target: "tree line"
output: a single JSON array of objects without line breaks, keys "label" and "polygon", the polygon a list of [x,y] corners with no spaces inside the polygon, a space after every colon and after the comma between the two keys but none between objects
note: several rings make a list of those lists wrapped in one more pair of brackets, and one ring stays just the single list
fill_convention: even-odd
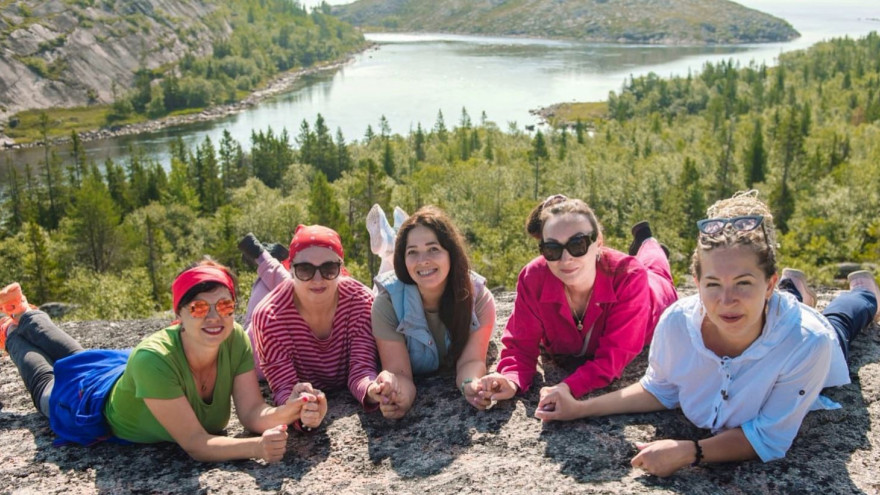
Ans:
[{"label": "tree line", "polygon": [[623,250],[628,246],[630,225],[649,219],[658,238],[670,248],[673,269],[678,281],[687,276],[698,221],[710,203],[745,188],[757,188],[773,208],[780,231],[781,265],[802,268],[822,283],[831,284],[840,262],[876,262],[880,254],[880,95],[880,37],[874,33],[857,40],[845,38],[820,43],[805,51],[783,54],[777,67],[726,63],[706,64],[699,73],[667,80],[651,75],[629,79],[608,98],[608,116],[589,129],[580,123],[530,133],[511,123],[504,130],[483,114],[475,123],[465,108],[451,125],[441,112],[431,127],[419,125],[406,134],[392,134],[384,117],[357,139],[347,142],[341,131],[331,132],[322,116],[301,123],[293,136],[283,129],[253,131],[248,152],[226,132],[217,144],[208,139],[188,149],[180,139],[172,145],[170,163],[161,164],[143,158],[135,148],[126,162],[87,163],[76,135],[69,166],[48,147],[43,163],[25,167],[23,174],[8,166],[3,196],[0,281],[21,281],[35,301],[61,300],[79,304],[78,318],[116,318],[144,316],[169,307],[167,287],[175,272],[204,253],[239,269],[244,297],[255,273],[242,264],[236,245],[241,236],[251,230],[263,241],[287,242],[298,223],[321,223],[337,229],[344,238],[348,271],[367,284],[379,265],[372,257],[364,221],[371,204],[378,203],[387,211],[398,205],[410,212],[429,202],[447,210],[465,234],[475,270],[487,277],[491,285],[513,289],[519,269],[538,252],[522,228],[526,215],[539,199],[556,192],[582,198],[595,209],[603,225],[606,245]]}]

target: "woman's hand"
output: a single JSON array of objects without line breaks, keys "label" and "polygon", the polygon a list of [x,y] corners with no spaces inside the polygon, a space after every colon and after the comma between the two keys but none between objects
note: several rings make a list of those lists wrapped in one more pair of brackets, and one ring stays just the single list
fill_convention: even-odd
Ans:
[{"label": "woman's hand", "polygon": [[544,421],[561,421],[577,419],[585,415],[577,409],[583,403],[574,398],[568,385],[564,383],[560,383],[554,386],[542,388],[540,392],[540,400],[534,416]]},{"label": "woman's hand", "polygon": [[401,419],[411,407],[415,397],[415,392],[414,387],[408,387],[404,386],[403,381],[393,373],[387,370],[383,370],[371,384],[368,388],[368,396],[372,400],[379,404],[379,408],[384,417],[388,419]]},{"label": "woman's hand", "polygon": [[393,393],[396,392],[399,386],[396,376],[391,372],[384,370],[369,384],[367,391],[367,397],[371,403],[382,405],[390,403]]},{"label": "woman's hand", "polygon": [[289,404],[292,401],[301,403],[301,409],[299,418],[303,426],[311,428],[315,428],[319,426],[323,420],[327,412],[328,408],[326,397],[320,390],[313,388],[311,384],[307,382],[302,382],[295,385],[288,401]]},{"label": "woman's hand", "polygon": [[479,410],[484,410],[492,404],[492,400],[488,394],[484,395],[481,380],[476,379],[469,381],[465,380],[462,384],[461,389],[465,399],[468,403]]},{"label": "woman's hand", "polygon": [[498,373],[492,373],[484,376],[479,380],[479,394],[482,399],[486,399],[490,401],[506,400],[514,397],[518,389],[515,383]]},{"label": "woman's hand", "polygon": [[662,477],[670,476],[678,470],[692,463],[696,455],[696,448],[692,441],[680,441],[667,439],[646,443],[636,443],[636,447],[641,451],[630,461],[632,466],[643,470],[650,474]]},{"label": "woman's hand", "polygon": [[283,458],[286,448],[288,436],[287,429],[287,425],[280,425],[264,431],[257,446],[257,451],[255,457],[270,463],[279,461]]}]

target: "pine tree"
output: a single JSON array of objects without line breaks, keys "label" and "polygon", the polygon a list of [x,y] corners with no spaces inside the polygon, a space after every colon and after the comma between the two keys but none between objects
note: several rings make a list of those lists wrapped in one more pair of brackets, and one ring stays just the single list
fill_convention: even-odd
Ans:
[{"label": "pine tree", "polygon": [[765,181],[766,175],[767,157],[763,142],[763,132],[760,118],[756,119],[751,138],[746,151],[747,174],[746,181],[747,188],[752,188],[755,183],[760,183]]},{"label": "pine tree", "polygon": [[545,140],[542,132],[538,130],[532,143],[532,149],[530,153],[530,159],[534,167],[535,173],[534,196],[534,201],[538,200],[539,189],[540,169],[541,163],[548,159],[549,155]]},{"label": "pine tree", "polygon": [[120,214],[107,188],[100,178],[91,174],[84,179],[82,186],[75,194],[75,204],[70,213],[70,232],[71,242],[75,247],[78,259],[86,261],[89,267],[96,272],[103,272],[110,268],[112,263],[120,248],[120,240],[117,232],[120,221]]}]

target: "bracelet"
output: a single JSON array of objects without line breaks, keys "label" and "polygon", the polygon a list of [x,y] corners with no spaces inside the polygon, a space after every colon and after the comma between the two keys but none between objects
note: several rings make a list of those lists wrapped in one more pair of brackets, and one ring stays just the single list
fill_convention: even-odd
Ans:
[{"label": "bracelet", "polygon": [[300,432],[305,433],[311,433],[316,429],[311,427],[306,426],[302,423],[301,419],[297,419],[293,424],[294,429]]},{"label": "bracelet", "polygon": [[465,385],[471,383],[477,379],[474,378],[470,378],[463,380],[459,388],[462,395],[466,397],[465,390]]},{"label": "bracelet", "polygon": [[699,466],[704,456],[703,455],[702,447],[700,445],[698,440],[693,440],[696,450],[695,457],[695,461],[690,465],[693,466]]}]

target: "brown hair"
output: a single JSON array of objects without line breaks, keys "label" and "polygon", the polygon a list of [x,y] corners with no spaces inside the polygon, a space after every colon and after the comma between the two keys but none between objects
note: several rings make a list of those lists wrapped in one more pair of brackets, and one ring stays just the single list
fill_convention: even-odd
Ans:
[{"label": "brown hair", "polygon": [[527,218],[525,227],[528,234],[532,237],[538,240],[543,240],[543,225],[550,217],[569,213],[581,215],[585,216],[598,236],[601,235],[601,227],[594,212],[586,203],[579,199],[569,198],[561,194],[557,194],[549,197],[533,209]]},{"label": "brown hair", "polygon": [[718,201],[707,209],[707,218],[731,218],[739,216],[758,215],[764,216],[762,226],[750,231],[744,232],[736,230],[732,225],[726,225],[720,234],[712,235],[699,233],[696,247],[692,257],[691,272],[698,281],[701,277],[702,271],[700,254],[704,251],[710,251],[717,248],[732,247],[741,245],[749,247],[757,257],[759,266],[767,278],[772,277],[777,271],[776,248],[776,235],[772,214],[766,204],[757,199],[758,192],[754,190],[738,192],[731,198]]},{"label": "brown hair", "polygon": [[[202,282],[194,286],[185,292],[174,309],[176,314],[180,314],[180,310],[195,299],[198,294],[211,291],[218,287],[227,287],[219,282]],[[176,278],[186,271],[193,268],[201,266],[208,266],[217,268],[226,272],[233,282],[233,287],[232,298],[237,302],[237,286],[238,282],[235,274],[230,268],[214,260],[209,256],[206,255],[202,260],[192,263],[177,274]]]},{"label": "brown hair", "polygon": [[450,363],[456,362],[469,338],[471,320],[474,307],[474,292],[470,274],[470,266],[463,237],[446,213],[437,207],[429,205],[419,209],[402,224],[396,238],[393,261],[396,276],[402,283],[415,284],[406,267],[406,248],[409,232],[417,226],[423,226],[433,231],[442,247],[449,253],[450,269],[440,303],[440,318],[449,331],[452,344],[449,350]]}]

